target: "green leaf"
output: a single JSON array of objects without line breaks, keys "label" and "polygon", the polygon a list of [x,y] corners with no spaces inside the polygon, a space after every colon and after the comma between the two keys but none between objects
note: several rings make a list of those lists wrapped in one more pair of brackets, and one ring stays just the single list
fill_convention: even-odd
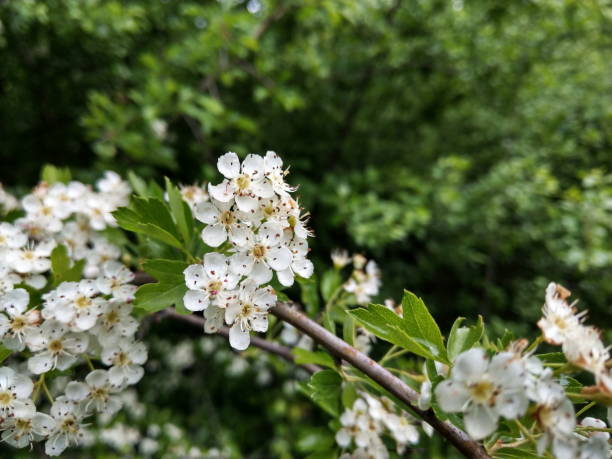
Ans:
[{"label": "green leaf", "polygon": [[525,445],[525,446],[505,448],[501,448],[495,451],[492,458],[499,459],[536,459],[541,457],[537,453],[533,446]]},{"label": "green leaf", "polygon": [[316,373],[312,376],[308,385],[310,392],[310,397],[326,411],[333,416],[339,416],[339,405],[341,390],[342,379],[338,373],[332,370],[323,370]]},{"label": "green leaf", "polygon": [[402,301],[403,315],[403,321],[406,327],[406,331],[411,338],[421,339],[432,344],[437,350],[440,357],[447,360],[443,337],[437,324],[431,315],[421,298],[406,290],[405,289]]},{"label": "green leaf", "polygon": [[334,438],[330,431],[324,427],[311,427],[303,430],[301,433],[296,445],[297,450],[302,453],[313,452],[322,452],[327,451],[334,446],[335,442]]},{"label": "green leaf", "polygon": [[82,276],[82,273],[86,260],[79,260],[73,263],[68,254],[68,250],[66,246],[62,244],[58,244],[53,250],[50,257],[51,263],[51,269],[53,277],[53,285],[57,285],[63,282],[73,281],[74,282],[81,280]]},{"label": "green leaf", "polygon": [[165,179],[166,185],[166,190],[172,215],[181,234],[182,238],[186,245],[190,242],[193,235],[194,228],[193,217],[190,208],[184,201],[179,189],[166,177]]},{"label": "green leaf", "polygon": [[446,362],[445,360],[433,354],[427,344],[418,341],[409,336],[405,331],[402,319],[384,306],[372,304],[367,309],[361,308],[349,311],[357,321],[369,331],[378,337],[391,343],[399,346],[413,353],[426,358],[438,360]]},{"label": "green leaf", "polygon": [[352,346],[354,342],[355,330],[355,320],[351,315],[347,314],[343,322],[343,338],[348,344]]},{"label": "green leaf", "polygon": [[563,364],[567,363],[567,360],[565,356],[562,352],[555,352],[551,353],[537,354],[536,357],[542,361],[544,363],[559,363]]},{"label": "green leaf", "polygon": [[119,226],[126,230],[142,234],[162,242],[175,248],[184,249],[177,227],[171,216],[166,204],[160,200],[153,198],[149,199],[133,197],[130,208],[126,207],[120,208],[113,212],[113,214]]},{"label": "green leaf", "polygon": [[41,173],[41,180],[47,182],[48,184],[61,183],[68,183],[71,179],[71,173],[69,168],[59,168],[52,165],[47,164],[43,166]]},{"label": "green leaf", "polygon": [[316,276],[312,276],[311,278],[305,279],[307,278],[296,277],[301,289],[301,302],[305,305],[308,315],[313,316],[319,311],[320,307],[320,301],[318,293]]},{"label": "green leaf", "polygon": [[143,285],[136,290],[134,306],[151,313],[161,310],[174,305],[179,313],[190,313],[184,306],[183,301],[183,297],[187,290],[182,272],[189,265],[185,262],[174,260],[155,259],[153,260],[148,260],[144,263],[143,267],[146,272],[157,279],[157,283]]},{"label": "green leaf", "polygon": [[4,361],[14,352],[1,345],[0,346],[0,363],[4,362]]},{"label": "green leaf", "polygon": [[341,398],[343,407],[347,408],[351,408],[358,397],[357,391],[354,384],[345,384],[342,390]]},{"label": "green leaf", "polygon": [[479,315],[478,321],[475,325],[468,327],[462,327],[460,326],[466,318],[460,317],[455,320],[448,338],[447,348],[448,357],[452,363],[459,354],[473,347],[481,338],[484,330],[484,324],[482,316]]},{"label": "green leaf", "polygon": [[300,364],[314,364],[323,366],[328,367],[334,369],[336,366],[334,359],[327,353],[322,351],[315,352],[296,347],[292,349],[292,353],[295,357],[295,363]]},{"label": "green leaf", "polygon": [[342,277],[340,273],[335,269],[331,269],[326,271],[323,275],[321,279],[321,285],[320,287],[322,296],[324,301],[328,301],[336,291],[341,286],[342,282]]},{"label": "green leaf", "polygon": [[146,182],[140,177],[132,171],[130,170],[127,175],[128,180],[133,190],[137,194],[141,197],[146,198],[150,196],[148,190]]}]

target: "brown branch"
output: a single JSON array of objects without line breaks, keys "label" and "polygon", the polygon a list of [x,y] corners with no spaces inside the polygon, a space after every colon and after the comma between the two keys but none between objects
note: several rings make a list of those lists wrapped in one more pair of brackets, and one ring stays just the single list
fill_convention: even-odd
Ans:
[{"label": "brown branch", "polygon": [[[251,336],[251,345],[276,355],[292,363],[295,363],[295,358],[291,351],[291,349],[274,342],[263,339],[257,336]],[[194,315],[185,315],[177,313],[172,309],[168,308],[158,313],[157,317],[160,319],[166,318],[166,317],[185,322],[198,327],[203,331],[205,320],[203,317]],[[313,374],[322,369],[319,366],[311,364],[301,364],[300,367]],[[229,337],[229,329],[226,327],[222,327],[216,333],[227,338]]]},{"label": "brown branch", "polygon": [[440,434],[468,458],[491,458],[479,443],[471,439],[467,434],[450,423],[442,421],[436,417],[432,410],[422,411],[411,404],[418,400],[419,394],[404,382],[379,364],[300,312],[297,308],[291,307],[289,303],[280,302],[269,311],[282,320],[287,322],[312,338],[333,354],[360,370],[407,405],[416,415],[428,423]]},{"label": "brown branch", "polygon": [[[491,459],[481,444],[473,440],[463,431],[450,423],[438,419],[432,410],[421,410],[413,405],[419,399],[419,394],[402,380],[394,375],[379,364],[303,314],[289,302],[279,302],[269,311],[280,319],[292,325],[324,347],[333,355],[347,362],[364,373],[394,396],[404,403],[414,414],[428,423],[442,436],[468,458],[485,459]],[[255,336],[250,336],[252,345],[276,354],[294,363],[294,357],[288,348],[265,340]],[[160,314],[196,325],[203,328],[205,319],[194,315],[181,315],[170,309],[166,309]],[[140,285],[156,281],[146,273],[137,272],[133,283]],[[303,365],[311,374],[321,369],[315,365]],[[218,333],[227,337],[230,330],[224,327]]]}]

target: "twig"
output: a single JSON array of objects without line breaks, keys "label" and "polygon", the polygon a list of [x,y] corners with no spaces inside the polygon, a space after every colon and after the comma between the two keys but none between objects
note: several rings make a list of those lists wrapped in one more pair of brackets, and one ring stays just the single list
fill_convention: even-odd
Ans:
[{"label": "twig", "polygon": [[[261,338],[256,336],[251,336],[251,345],[276,355],[290,362],[295,363],[295,358],[290,348],[281,345]],[[186,315],[180,314],[171,309],[166,309],[157,314],[160,319],[166,317],[185,322],[198,327],[203,330],[205,319],[202,317],[194,315]],[[310,373],[315,373],[322,369],[316,365],[310,364],[302,364],[301,367]],[[229,329],[226,327],[222,327],[216,333],[227,338],[229,335]]]},{"label": "twig", "polygon": [[411,404],[418,400],[419,394],[400,379],[366,355],[351,346],[300,312],[289,303],[278,302],[275,307],[271,308],[270,312],[308,335],[335,355],[349,363],[364,373],[404,403],[419,417],[428,423],[440,434],[468,458],[490,458],[480,443],[473,440],[464,432],[448,422],[440,421],[431,410],[422,411]]}]

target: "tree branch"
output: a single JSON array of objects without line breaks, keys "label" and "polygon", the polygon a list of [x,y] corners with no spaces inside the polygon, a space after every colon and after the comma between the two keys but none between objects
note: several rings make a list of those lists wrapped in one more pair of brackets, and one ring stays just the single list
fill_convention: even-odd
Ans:
[{"label": "tree branch", "polygon": [[[269,341],[253,335],[251,338],[251,345],[276,355],[292,363],[295,363],[295,358],[290,348],[271,341]],[[204,317],[193,315],[185,315],[177,313],[172,309],[168,308],[158,313],[156,317],[160,319],[169,318],[191,324],[203,330],[205,321]],[[319,366],[311,364],[301,364],[300,367],[313,374],[322,369]],[[216,333],[227,338],[229,337],[229,328],[223,327]]]},{"label": "tree branch", "polygon": [[450,423],[442,421],[436,417],[432,410],[423,411],[411,405],[418,400],[419,394],[410,387],[402,380],[395,376],[379,364],[303,314],[289,303],[278,302],[276,306],[270,309],[271,313],[292,325],[315,340],[333,354],[349,363],[367,375],[374,381],[379,384],[404,403],[419,417],[428,423],[440,434],[468,458],[491,458],[479,443],[471,439],[467,434]]}]

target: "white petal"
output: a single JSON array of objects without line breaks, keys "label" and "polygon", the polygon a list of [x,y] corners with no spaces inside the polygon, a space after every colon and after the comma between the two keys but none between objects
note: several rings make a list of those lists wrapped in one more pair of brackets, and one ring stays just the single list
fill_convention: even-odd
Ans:
[{"label": "white petal", "polygon": [[271,183],[267,179],[263,179],[252,183],[250,188],[255,195],[262,198],[270,198],[274,196],[274,189]]},{"label": "white petal", "polygon": [[36,434],[44,436],[48,435],[55,427],[55,421],[49,415],[42,413],[36,413],[32,419],[32,424],[33,430]]},{"label": "white petal", "polygon": [[249,274],[248,278],[254,280],[259,286],[268,282],[272,279],[272,272],[269,267],[264,264],[266,263],[260,262],[256,262],[253,266],[253,268]]},{"label": "white petal", "polygon": [[236,178],[240,173],[240,161],[236,153],[232,152],[228,152],[218,158],[217,165],[219,172],[228,178]]},{"label": "white petal", "polygon": [[294,277],[293,272],[291,268],[286,268],[286,269],[279,271],[277,271],[277,277],[280,283],[284,286],[289,287],[293,285],[294,281]]},{"label": "white petal", "polygon": [[297,274],[303,278],[307,278],[311,277],[314,271],[314,267],[312,262],[307,259],[298,259],[293,262],[291,266],[293,271]]},{"label": "white petal", "polygon": [[243,331],[239,323],[236,323],[230,328],[229,337],[230,346],[237,350],[243,350],[247,349],[250,343],[250,336],[248,331]]},{"label": "white petal", "polygon": [[52,355],[48,352],[42,352],[44,353],[37,354],[28,359],[27,366],[30,371],[35,374],[41,374],[50,371],[53,367],[53,360]]},{"label": "white petal", "polygon": [[204,266],[201,264],[194,264],[187,267],[183,272],[185,279],[186,286],[191,289],[197,289],[201,288],[205,286],[209,279],[205,272]]},{"label": "white petal", "polygon": [[202,240],[211,247],[217,247],[227,240],[227,232],[224,226],[220,224],[215,224],[213,225],[209,225],[204,228],[201,233]]},{"label": "white petal", "polygon": [[450,413],[463,411],[464,408],[470,397],[469,391],[467,389],[461,382],[450,380],[445,380],[438,384],[435,390],[437,400],[442,410]]},{"label": "white petal", "polygon": [[468,380],[472,377],[477,377],[486,371],[489,363],[485,351],[480,348],[473,348],[459,355],[456,360],[452,370],[452,376],[454,380],[459,380],[464,381]]},{"label": "white petal", "polygon": [[254,258],[246,254],[242,253],[231,255],[230,260],[230,265],[231,269],[235,274],[240,275],[248,275],[253,268]]},{"label": "white petal", "polygon": [[268,328],[268,320],[267,315],[263,315],[256,317],[251,320],[251,324],[253,331],[260,332],[266,332]]},{"label": "white petal", "polygon": [[212,203],[207,201],[198,204],[195,211],[194,216],[200,221],[207,224],[214,224],[218,223],[220,213],[216,206]]},{"label": "white petal", "polygon": [[67,448],[68,444],[68,440],[66,435],[57,434],[52,436],[46,441],[45,446],[45,453],[50,456],[58,456]]},{"label": "white petal", "polygon": [[486,406],[478,404],[474,404],[464,416],[464,421],[467,433],[474,439],[477,440],[483,439],[492,433],[497,429],[497,422],[498,416],[493,410]]},{"label": "white petal", "polygon": [[286,247],[270,248],[266,254],[266,260],[271,268],[277,271],[280,271],[289,267],[291,263],[292,257],[290,250]]},{"label": "white petal", "polygon": [[227,258],[223,255],[216,252],[207,253],[204,257],[204,266],[209,277],[219,279],[224,276],[228,269]]},{"label": "white petal", "polygon": [[210,196],[217,200],[221,202],[228,202],[234,198],[235,190],[234,186],[228,181],[224,180],[221,184],[215,185],[209,184],[208,187]]},{"label": "white petal", "polygon": [[29,295],[27,291],[22,288],[18,288],[7,293],[0,298],[0,308],[6,310],[9,314],[14,315],[23,313],[27,307],[29,303]]},{"label": "white petal", "polygon": [[253,180],[257,180],[261,176],[263,176],[264,170],[264,160],[261,156],[253,154],[248,154],[242,164],[242,172],[249,175]]},{"label": "white petal", "polygon": [[196,290],[188,290],[183,297],[183,301],[186,308],[191,311],[201,311],[207,308],[209,304],[209,297],[208,293],[202,291]]},{"label": "white petal", "polygon": [[206,310],[204,314],[206,321],[204,327],[204,331],[207,333],[216,333],[223,325],[224,315],[225,311],[223,308],[219,308],[215,306],[211,306]]},{"label": "white petal", "polygon": [[65,390],[65,394],[70,400],[77,401],[82,401],[88,396],[90,391],[88,386],[84,383],[75,381],[70,381],[66,386]]},{"label": "white petal", "polygon": [[107,371],[99,369],[91,371],[86,377],[85,380],[90,386],[97,387],[102,387],[108,384],[108,376]]},{"label": "white petal", "polygon": [[238,209],[243,212],[249,212],[253,211],[257,208],[258,204],[258,200],[256,198],[249,196],[236,196],[235,200],[237,205]]},{"label": "white petal", "polygon": [[245,225],[234,224],[230,228],[229,237],[231,242],[236,245],[240,247],[244,247],[248,242],[254,240],[254,235],[252,231]]}]

